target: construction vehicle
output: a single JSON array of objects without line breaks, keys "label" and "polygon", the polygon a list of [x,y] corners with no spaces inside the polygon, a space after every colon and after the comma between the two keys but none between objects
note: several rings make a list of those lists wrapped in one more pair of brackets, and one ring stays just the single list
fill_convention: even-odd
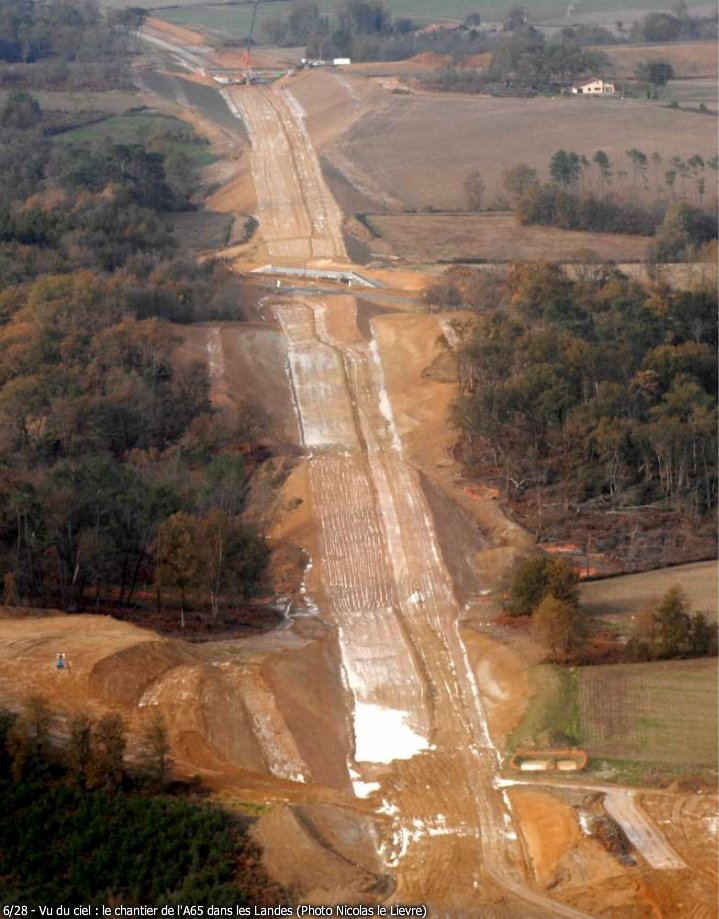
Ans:
[{"label": "construction vehicle", "polygon": [[253,40],[258,4],[261,0],[255,0],[253,7],[250,31],[247,40],[242,72],[243,77],[242,82],[247,85],[253,82],[253,75],[250,66],[250,61],[251,47]]}]

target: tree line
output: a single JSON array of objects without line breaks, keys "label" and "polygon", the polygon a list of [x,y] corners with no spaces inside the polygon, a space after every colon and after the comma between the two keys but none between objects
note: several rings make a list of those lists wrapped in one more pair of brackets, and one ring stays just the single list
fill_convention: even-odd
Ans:
[{"label": "tree line", "polygon": [[[578,572],[565,560],[544,555],[524,560],[516,569],[512,579],[507,610],[513,617],[529,617],[533,634],[548,651],[553,661],[562,662],[580,657],[591,635],[592,623],[581,608]],[[639,612],[629,640],[621,648],[619,656],[627,661],[641,661],[692,658],[717,655],[717,623],[711,623],[704,612],[692,613],[685,595],[679,586],[670,587],[660,601],[651,601]]]},{"label": "tree line", "polygon": [[121,718],[112,713],[93,720],[82,712],[70,719],[64,741],[56,742],[58,722],[42,698],[28,698],[20,715],[0,710],[0,804],[4,816],[0,824],[0,903],[34,905],[38,903],[102,906],[109,902],[130,906],[188,903],[231,906],[248,904],[269,905],[289,902],[283,892],[270,882],[260,862],[261,853],[236,818],[195,798],[180,795],[181,785],[170,786],[170,764],[166,725],[160,716],[148,721],[140,736],[138,753],[131,768],[126,759],[127,736]]},{"label": "tree line", "polygon": [[[43,110],[34,96],[26,90],[12,90],[0,112],[0,128],[3,138],[0,184],[0,199],[3,211],[3,242],[13,238],[12,229],[17,225],[20,241],[42,241],[42,214],[50,213],[57,220],[57,205],[41,207],[42,199],[33,201],[30,208],[19,208],[17,204],[51,188],[59,198],[61,192],[97,194],[101,192],[122,206],[159,212],[192,209],[192,196],[200,184],[194,162],[201,158],[206,141],[197,135],[189,125],[170,117],[148,114],[136,132],[150,134],[141,142],[132,138],[132,130],[126,130],[127,138],[119,141],[112,138],[113,128],[124,130],[124,124],[132,126],[133,116],[113,119],[104,136],[98,131],[97,140],[74,142],[72,132],[64,138],[55,137],[51,114]],[[29,211],[34,215],[18,225],[18,211]]]},{"label": "tree line", "polygon": [[[697,153],[686,159],[676,155],[665,161],[659,152],[649,154],[637,148],[626,150],[626,159],[612,161],[604,150],[596,150],[590,160],[586,155],[562,149],[555,152],[549,162],[549,182],[541,182],[537,170],[521,162],[503,173],[503,185],[520,223],[547,225],[573,230],[651,235],[657,237],[649,252],[650,261],[676,261],[696,258],[703,245],[717,237],[717,214],[706,203],[707,185],[715,182],[719,159],[716,155],[705,158]],[[463,187],[468,209],[478,211],[484,202],[485,186],[480,173],[473,169],[465,178]]]},{"label": "tree line", "polygon": [[717,494],[716,396],[717,296],[710,283],[684,292],[661,287],[648,291],[611,266],[588,267],[577,280],[569,278],[557,264],[545,262],[515,263],[506,276],[484,281],[479,273],[457,268],[445,282],[454,284],[463,302],[475,291],[490,302],[478,319],[461,329],[464,339],[457,356],[461,391],[454,407],[454,420],[460,432],[466,461],[494,469],[507,484],[532,482],[558,497],[568,511],[599,502],[605,508],[660,503],[700,516],[713,513]]},{"label": "tree line", "polygon": [[74,2],[58,0],[5,0],[0,7],[0,84],[10,87],[25,86],[99,90],[128,84],[127,52],[131,49],[133,35],[146,15],[141,9],[104,10],[93,0]]},{"label": "tree line", "polygon": [[606,28],[582,24],[564,28],[548,41],[542,32],[531,25],[529,7],[514,4],[505,11],[500,28],[482,29],[482,15],[473,11],[455,28],[426,31],[410,18],[392,16],[391,5],[381,0],[339,0],[330,14],[315,0],[295,0],[286,15],[276,14],[266,18],[262,25],[263,39],[272,44],[305,46],[309,57],[329,59],[338,56],[349,56],[356,60],[399,60],[424,52],[452,55],[456,61],[492,49],[493,57],[488,73],[483,75],[462,66],[446,68],[428,80],[447,89],[474,90],[467,84],[473,79],[485,86],[492,83],[515,82],[537,89],[548,86],[552,80],[575,79],[587,73],[603,73],[609,69],[609,60],[604,52],[586,47],[592,45],[607,45],[629,40],[633,42],[716,37],[716,17],[690,17],[684,5],[672,14],[651,13],[633,25],[629,32],[617,21],[618,36]]},{"label": "tree line", "polygon": [[629,41],[656,43],[702,39],[707,40],[716,39],[718,18],[716,13],[712,16],[693,16],[689,14],[686,2],[679,0],[674,4],[671,12],[652,12],[634,22],[628,31],[623,28],[623,23],[616,23],[622,26],[620,33],[626,36]]},{"label": "tree line", "polygon": [[[42,133],[42,111],[29,93],[11,92],[0,114],[5,143],[0,151],[0,351],[0,567],[6,602],[84,609],[111,600],[125,606],[136,602],[140,586],[156,585],[158,606],[163,590],[181,598],[190,589],[217,615],[220,594],[245,595],[255,590],[267,557],[263,541],[241,520],[247,479],[243,453],[267,424],[249,405],[241,417],[221,418],[210,406],[207,367],[201,362],[177,368],[173,356],[179,340],[169,323],[238,316],[238,283],[226,267],[208,262],[197,264],[179,249],[165,219],[170,209],[187,206],[187,192],[174,177],[162,145],[193,138],[172,123],[152,146],[101,140],[83,145],[61,144]],[[179,574],[169,534],[173,527],[191,531],[191,544],[203,553]]]},{"label": "tree line", "polygon": [[490,48],[490,40],[479,30],[480,16],[470,14],[463,28],[451,31],[441,30],[425,34],[414,21],[406,17],[394,17],[388,4],[381,0],[339,0],[332,13],[326,13],[317,0],[296,0],[285,16],[278,14],[268,17],[263,21],[262,32],[264,40],[272,44],[306,46],[308,57],[326,59],[347,56],[359,61],[406,59],[424,51],[442,54],[475,54]]}]

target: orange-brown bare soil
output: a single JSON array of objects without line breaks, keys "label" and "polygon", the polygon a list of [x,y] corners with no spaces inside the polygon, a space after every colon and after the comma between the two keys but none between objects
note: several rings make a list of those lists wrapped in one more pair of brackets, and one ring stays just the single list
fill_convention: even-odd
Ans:
[{"label": "orange-brown bare soil", "polygon": [[529,855],[537,883],[544,888],[552,886],[557,882],[557,867],[567,853],[580,838],[580,831],[575,813],[572,808],[546,792],[532,790],[525,788],[516,788],[511,791],[513,808],[518,816],[521,830]]},{"label": "orange-brown bare soil", "polygon": [[[475,573],[484,589],[501,586],[517,557],[533,548],[535,542],[532,536],[503,513],[496,499],[496,493],[471,491],[459,476],[459,467],[450,453],[457,435],[450,422],[449,408],[456,391],[456,384],[435,379],[428,371],[440,354],[438,336],[451,334],[448,318],[418,314],[377,317],[374,326],[381,353],[386,355],[386,381],[395,409],[395,417],[412,461],[450,503],[470,519],[485,538],[484,546],[475,545],[471,560],[476,569]],[[480,596],[470,602],[471,614],[485,621],[495,612]],[[467,318],[459,312],[451,318]]]},{"label": "orange-brown bare soil", "polygon": [[[380,884],[383,871],[372,848],[362,848],[371,812],[352,796],[346,770],[346,737],[342,690],[336,681],[336,644],[323,628],[306,629],[307,637],[283,629],[250,639],[191,645],[106,617],[14,610],[0,607],[0,704],[16,710],[29,695],[41,695],[49,701],[59,734],[66,732],[68,719],[80,711],[98,716],[111,710],[121,714],[129,732],[129,759],[137,755],[137,735],[151,715],[160,711],[167,721],[175,769],[180,776],[199,776],[228,807],[265,812],[256,827],[257,836],[267,845],[275,877],[287,886],[304,876],[303,890],[310,888],[319,900],[340,901],[357,897]],[[60,673],[53,667],[57,651],[64,651],[71,667]],[[302,805],[301,820],[286,806]],[[285,849],[289,826],[293,828],[291,850]],[[344,822],[343,833],[331,835],[339,820]],[[318,859],[317,838],[326,840]]]},{"label": "orange-brown bare soil", "polygon": [[704,919],[714,919],[717,914],[717,900],[719,824],[719,800],[716,794],[683,794],[679,791],[675,795],[645,794],[641,795],[641,807],[656,825],[660,827],[667,841],[681,858],[692,867],[692,872],[683,884],[678,897],[678,916],[683,912]]},{"label": "orange-brown bare soil", "polygon": [[173,24],[159,18],[149,17],[144,20],[144,25],[150,29],[184,45],[197,46],[208,46],[209,42],[207,36],[201,33],[182,26]]}]

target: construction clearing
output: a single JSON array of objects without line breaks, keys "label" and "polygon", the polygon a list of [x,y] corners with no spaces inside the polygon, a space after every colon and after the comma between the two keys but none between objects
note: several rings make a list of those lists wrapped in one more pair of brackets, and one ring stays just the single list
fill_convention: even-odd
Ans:
[{"label": "construction clearing", "polygon": [[[347,217],[327,183],[325,153],[363,199],[418,201],[425,182],[433,201],[454,199],[458,172],[434,184],[443,157],[461,158],[436,120],[436,100],[398,98],[359,77],[309,71],[266,84],[224,85],[222,98],[243,131],[234,133],[194,105],[193,120],[207,122],[225,156],[221,185],[212,196],[219,212],[255,216],[257,235],[217,253],[258,288],[253,322],[203,323],[181,331],[178,361],[207,360],[213,405],[231,413],[249,392],[272,419],[274,436],[290,458],[278,497],[262,521],[271,540],[300,546],[305,567],[281,625],[262,634],[191,644],[105,617],[3,609],[0,624],[0,702],[14,709],[33,692],[47,697],[65,722],[77,710],[122,712],[132,735],[157,711],[166,717],[175,767],[182,776],[198,776],[219,803],[253,818],[270,877],[313,906],[355,903],[424,907],[432,916],[501,919],[679,917],[711,919],[716,884],[710,861],[717,854],[716,797],[708,786],[638,789],[613,785],[586,767],[600,741],[602,701],[613,698],[610,674],[576,678],[592,726],[587,750],[563,745],[519,747],[508,757],[508,737],[530,707],[530,669],[541,657],[531,639],[505,637],[484,618],[483,603],[497,571],[504,572],[535,544],[533,537],[501,512],[491,494],[471,494],[458,479],[448,418],[455,382],[424,376],[443,354],[437,340],[453,333],[445,318],[424,313],[417,294],[425,278],[353,263],[346,240]],[[219,56],[202,35],[147,21],[141,38],[206,90]],[[505,102],[492,102],[468,124],[506,123]],[[406,145],[406,159],[387,154],[388,135],[411,123],[397,143]],[[66,649],[72,668],[59,674],[51,664],[58,647]],[[597,827],[608,828],[623,841],[619,858]],[[499,140],[486,155],[496,157],[495,180],[507,159]],[[462,120],[468,101],[449,103],[447,118]],[[616,145],[635,112],[629,106],[611,141]],[[545,116],[554,102],[541,99],[533,117]],[[677,682],[690,679],[685,662],[676,662]],[[417,132],[432,138],[432,157]],[[637,703],[637,722],[652,715]],[[381,101],[368,116],[368,99]],[[238,68],[249,75],[247,54]],[[597,116],[595,138],[605,129]]]}]

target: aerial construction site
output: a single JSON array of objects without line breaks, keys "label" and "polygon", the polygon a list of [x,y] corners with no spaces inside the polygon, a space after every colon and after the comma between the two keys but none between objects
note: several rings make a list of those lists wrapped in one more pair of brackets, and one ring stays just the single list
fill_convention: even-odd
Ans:
[{"label": "aerial construction site", "polygon": [[[128,732],[127,759],[138,757],[143,728],[158,712],[166,725],[169,757],[177,781],[194,781],[215,804],[245,819],[270,881],[287,894],[292,908],[366,906],[365,915],[410,915],[399,907],[423,907],[430,916],[492,919],[581,917],[709,919],[717,914],[717,800],[711,755],[692,766],[666,754],[676,773],[630,774],[631,753],[607,752],[626,772],[599,763],[600,741],[629,735],[627,713],[581,735],[522,734],[527,719],[563,680],[574,681],[574,702],[588,726],[610,709],[612,680],[637,702],[644,742],[658,715],[647,679],[635,690],[633,666],[655,668],[676,687],[715,685],[712,659],[550,669],[541,640],[506,614],[511,576],[523,559],[539,557],[539,534],[501,501],[499,488],[471,483],[463,471],[452,407],[457,396],[457,357],[471,314],[431,310],[421,292],[440,275],[437,266],[396,257],[357,214],[377,210],[388,221],[405,210],[404,189],[391,186],[394,164],[355,154],[361,138],[396,116],[396,101],[428,111],[434,97],[410,82],[427,62],[399,63],[378,74],[368,64],[303,68],[276,49],[255,47],[255,2],[246,47],[220,48],[208,33],[149,16],[139,28],[134,72],[144,103],[193,126],[214,156],[205,168],[203,208],[229,228],[220,242],[195,246],[199,262],[214,260],[232,272],[245,305],[242,316],[173,326],[173,362],[182,369],[200,360],[208,367],[208,399],[217,417],[234,418],[249,400],[271,420],[270,433],[259,438],[271,462],[252,474],[248,506],[272,552],[264,598],[247,602],[257,619],[217,634],[167,629],[164,621],[112,613],[107,603],[78,613],[14,605],[10,580],[0,618],[0,703],[17,712],[29,696],[47,699],[62,737],[76,713],[120,714]],[[716,582],[716,565],[698,551],[666,581],[706,600]],[[625,614],[592,583],[581,585],[581,600],[618,619]],[[592,543],[566,551],[581,574],[604,563]],[[667,588],[657,582],[630,595],[632,615]],[[152,609],[155,588],[145,587],[137,602]],[[166,607],[180,602],[168,587]],[[68,666],[52,665],[60,650]],[[616,666],[601,686],[597,675]],[[442,157],[430,141],[426,156]]]}]

